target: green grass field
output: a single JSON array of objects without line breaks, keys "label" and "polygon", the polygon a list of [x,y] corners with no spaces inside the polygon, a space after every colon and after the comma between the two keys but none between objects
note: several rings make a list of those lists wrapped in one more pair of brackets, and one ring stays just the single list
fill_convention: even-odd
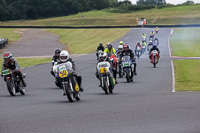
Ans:
[{"label": "green grass field", "polygon": [[[113,9],[106,9],[98,11],[83,12],[78,14],[68,16],[52,18],[45,19],[31,20],[26,20],[2,22],[0,25],[5,26],[58,26],[107,26],[111,26],[130,25],[128,26],[136,25],[136,18],[140,18],[142,17],[147,19],[148,24],[152,24],[151,20],[152,20],[158,16],[158,20],[155,24],[154,22],[155,25],[160,24],[166,25],[175,24],[200,24],[200,5],[192,5],[188,6],[185,6],[171,7],[159,9],[156,8],[154,9],[140,11],[128,13],[112,13],[108,11]],[[84,18],[82,18],[82,15],[84,15]]]},{"label": "green grass field", "polygon": [[[17,61],[21,68],[22,68],[35,65],[46,63],[51,62],[51,58],[17,58]],[[0,65],[2,66],[3,58],[0,58]],[[0,72],[2,68],[2,67],[0,67]]]},{"label": "green grass field", "polygon": [[175,78],[176,82],[175,87],[176,85],[176,91],[200,91],[200,68],[200,60],[173,60],[175,69]]},{"label": "green grass field", "polygon": [[14,42],[18,40],[21,36],[20,32],[19,34],[19,29],[15,29],[5,28],[0,28],[0,37],[8,38],[9,40],[9,42]]},{"label": "green grass field", "polygon": [[131,29],[48,29],[47,31],[51,32],[60,36],[60,41],[68,46],[67,47],[67,48],[70,53],[77,54],[84,54],[91,53],[95,51],[99,43],[102,42],[106,47],[107,42],[113,43],[111,42],[113,42],[127,33]]},{"label": "green grass field", "polygon": [[171,41],[170,41],[172,49],[173,56],[177,56],[194,57],[200,57],[200,32],[200,28],[177,28],[173,30],[175,31],[174,32],[171,38]]},{"label": "green grass field", "polygon": [[[195,57],[200,57],[200,52],[199,54],[200,48],[200,31],[199,33],[200,28],[177,28],[175,29],[170,41],[172,50],[173,56]],[[199,78],[200,71],[199,66],[200,68],[200,60],[173,60],[175,68],[176,92],[177,91],[200,91],[200,76]]]}]

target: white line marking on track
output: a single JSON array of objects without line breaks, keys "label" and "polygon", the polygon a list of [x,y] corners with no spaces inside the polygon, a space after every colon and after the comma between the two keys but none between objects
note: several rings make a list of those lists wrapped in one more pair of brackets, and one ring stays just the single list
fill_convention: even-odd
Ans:
[{"label": "white line marking on track", "polygon": [[[175,89],[175,79],[174,66],[173,61],[171,60],[172,74],[172,92],[176,92]],[[168,38],[168,45],[170,58],[172,57],[171,54],[172,56],[171,51],[170,42],[170,38],[173,33],[173,29],[171,29],[171,33]]]}]

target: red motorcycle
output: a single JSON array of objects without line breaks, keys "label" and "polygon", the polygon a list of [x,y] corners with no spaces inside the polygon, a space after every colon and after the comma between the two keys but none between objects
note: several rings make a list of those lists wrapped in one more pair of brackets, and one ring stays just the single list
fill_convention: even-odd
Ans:
[{"label": "red motorcycle", "polygon": [[155,69],[156,65],[157,64],[158,64],[159,57],[158,52],[157,50],[153,50],[150,55],[150,58],[151,62],[154,66]]},{"label": "red motorcycle", "polygon": [[118,57],[117,59],[116,55],[111,54],[113,55],[110,56],[110,60],[112,61],[112,66],[116,68],[117,71],[117,69]]}]

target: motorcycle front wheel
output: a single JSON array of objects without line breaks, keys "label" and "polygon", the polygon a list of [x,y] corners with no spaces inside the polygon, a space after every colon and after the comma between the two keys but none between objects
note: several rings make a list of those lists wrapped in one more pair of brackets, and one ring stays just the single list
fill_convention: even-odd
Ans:
[{"label": "motorcycle front wheel", "polygon": [[16,95],[16,91],[14,86],[13,85],[10,80],[6,80],[6,82],[7,88],[11,96],[15,96]]},{"label": "motorcycle front wheel", "polygon": [[108,87],[107,79],[105,78],[103,78],[103,84],[104,84],[103,88],[105,92],[105,94],[108,94],[109,90],[109,85]]},{"label": "motorcycle front wheel", "polygon": [[130,73],[127,69],[126,74],[127,83],[128,82],[130,82]]},{"label": "motorcycle front wheel", "polygon": [[69,102],[73,102],[74,101],[73,98],[73,92],[71,92],[71,86],[67,84],[64,84],[64,88],[65,94],[66,94],[69,101]]}]

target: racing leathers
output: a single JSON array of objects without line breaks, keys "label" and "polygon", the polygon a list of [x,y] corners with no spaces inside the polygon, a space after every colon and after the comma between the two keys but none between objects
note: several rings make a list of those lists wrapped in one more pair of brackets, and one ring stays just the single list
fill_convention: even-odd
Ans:
[{"label": "racing leathers", "polygon": [[[17,60],[12,58],[8,61],[7,62],[3,61],[2,66],[2,71],[8,69],[10,69],[14,74],[18,75],[23,84],[24,88],[25,87],[27,86],[25,81],[24,81],[22,73],[20,69],[20,65],[19,67]],[[4,82],[6,80],[4,76]]]},{"label": "racing leathers", "polygon": [[103,53],[105,49],[104,46],[98,46],[96,52],[97,59],[98,59],[98,55],[99,53],[97,52],[101,50]]},{"label": "racing leathers", "polygon": [[[54,65],[55,63],[59,63],[60,61],[60,60],[59,56],[54,55],[52,58],[52,66],[55,66]],[[53,68],[54,67],[52,67],[50,72],[55,78],[55,75],[53,71]]]}]

